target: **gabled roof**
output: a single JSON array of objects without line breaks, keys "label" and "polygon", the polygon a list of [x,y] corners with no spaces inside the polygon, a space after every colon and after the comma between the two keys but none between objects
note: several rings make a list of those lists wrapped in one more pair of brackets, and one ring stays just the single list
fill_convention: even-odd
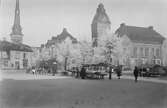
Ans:
[{"label": "gabled roof", "polygon": [[32,50],[30,46],[23,44],[19,43],[21,44],[17,44],[6,41],[0,41],[0,51],[12,51],[10,50],[19,51],[28,52],[32,52]]},{"label": "gabled roof", "polygon": [[162,44],[164,39],[165,39],[162,35],[155,31],[152,26],[148,27],[142,27],[128,26],[124,24],[120,24],[122,25],[117,29],[115,33],[119,35],[118,36],[122,37],[123,36],[125,35],[129,37],[131,41],[138,43],[153,44],[153,43],[156,44]]},{"label": "gabled roof", "polygon": [[78,43],[77,39],[72,36],[67,30],[68,29],[64,28],[61,34],[57,35],[57,37],[52,37],[52,39],[47,41],[49,42],[46,43],[46,46],[49,46],[56,43],[60,43],[64,41],[65,39],[69,37],[72,41],[72,43]]}]

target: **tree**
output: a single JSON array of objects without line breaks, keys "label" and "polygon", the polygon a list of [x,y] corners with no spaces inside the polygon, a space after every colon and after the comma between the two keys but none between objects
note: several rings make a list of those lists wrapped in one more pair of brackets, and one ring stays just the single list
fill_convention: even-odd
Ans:
[{"label": "tree", "polygon": [[67,67],[73,67],[80,66],[81,64],[81,56],[80,47],[78,43],[72,43],[72,40],[68,38],[61,43],[57,45],[57,52],[56,50],[57,54],[57,57],[59,62],[64,62],[64,70],[67,70]]},{"label": "tree", "polygon": [[82,64],[86,64],[91,62],[93,51],[92,53],[93,50],[91,45],[92,44],[86,41],[82,41],[81,43],[80,41],[79,47],[80,51],[81,59]]},{"label": "tree", "polygon": [[100,59],[98,61],[110,63],[112,63],[112,58],[115,57],[115,56],[117,52],[117,47],[118,37],[115,35],[109,32],[107,33],[106,33],[100,37],[98,39],[98,46],[94,48],[94,57],[92,57],[96,59],[96,61],[93,62],[97,62],[97,60],[96,58]]}]

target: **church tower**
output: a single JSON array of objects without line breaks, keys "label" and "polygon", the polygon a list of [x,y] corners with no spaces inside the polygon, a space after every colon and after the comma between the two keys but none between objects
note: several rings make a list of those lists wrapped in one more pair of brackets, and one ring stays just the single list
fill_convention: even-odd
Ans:
[{"label": "church tower", "polygon": [[92,45],[93,47],[97,47],[98,45],[98,38],[106,34],[107,34],[108,30],[109,32],[111,28],[110,27],[111,23],[108,16],[105,11],[104,6],[101,2],[98,6],[97,11],[96,9],[96,13],[94,17],[91,25],[92,37]]},{"label": "church tower", "polygon": [[16,0],[15,14],[13,27],[12,28],[12,33],[10,34],[11,38],[11,41],[14,43],[22,43],[23,39],[22,29],[20,23],[20,13],[19,4],[19,0]]}]

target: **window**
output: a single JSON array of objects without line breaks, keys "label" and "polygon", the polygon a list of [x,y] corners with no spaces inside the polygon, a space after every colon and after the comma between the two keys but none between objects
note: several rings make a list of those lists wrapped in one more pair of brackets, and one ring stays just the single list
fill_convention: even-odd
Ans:
[{"label": "window", "polygon": [[23,59],[23,66],[25,69],[28,65],[28,60],[27,59]]},{"label": "window", "polygon": [[26,53],[23,53],[23,57],[25,60],[26,56]]},{"label": "window", "polygon": [[156,64],[162,65],[161,64],[161,60],[160,59],[156,59]]},{"label": "window", "polygon": [[7,67],[8,67],[8,61],[4,61],[4,66]]},{"label": "window", "polygon": [[151,55],[154,56],[154,48],[152,48]]},{"label": "window", "polygon": [[134,47],[133,54],[136,59],[137,56],[137,47]]},{"label": "window", "polygon": [[149,55],[149,48],[145,48],[145,57],[148,57]]},{"label": "window", "polygon": [[1,52],[1,58],[8,58],[7,52],[3,52],[5,51]]},{"label": "window", "polygon": [[143,48],[140,48],[140,56],[143,57]]},{"label": "window", "polygon": [[123,51],[125,54],[127,49],[125,47],[124,49],[123,47]]},{"label": "window", "polygon": [[15,55],[15,59],[20,59],[20,52],[16,52]]},{"label": "window", "polygon": [[156,50],[156,57],[160,57],[160,49],[158,47]]}]

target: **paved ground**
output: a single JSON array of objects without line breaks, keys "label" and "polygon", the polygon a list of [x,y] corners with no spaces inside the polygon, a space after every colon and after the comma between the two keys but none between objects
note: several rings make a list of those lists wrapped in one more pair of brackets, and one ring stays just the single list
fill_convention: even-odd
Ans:
[{"label": "paved ground", "polygon": [[131,80],[122,79],[120,80],[116,79],[110,80],[107,79],[103,80],[85,80],[70,78],[65,78],[63,79],[54,79],[48,80],[44,79],[38,80],[16,80],[6,79],[0,82],[0,86],[2,87],[0,91],[0,104],[1,102],[0,108],[167,108],[167,84],[140,81],[137,83]]},{"label": "paved ground", "polygon": [[[139,81],[154,82],[155,83],[162,83],[167,84],[167,80],[162,80],[157,78],[147,77],[139,77],[138,80]],[[126,75],[122,76],[123,79],[129,79],[134,80],[134,77]],[[116,75],[115,76],[116,78]]]},{"label": "paved ground", "polygon": [[[4,79],[8,79],[21,80],[33,80],[48,79],[58,79],[67,78],[71,78],[71,76],[63,76],[58,74],[54,76],[50,75],[46,74],[48,75],[42,75],[38,74],[34,75],[29,73],[28,74],[22,71],[16,72],[17,71],[11,72],[2,72],[1,70],[0,75],[0,81]],[[139,77],[138,80],[141,81],[151,82],[158,83],[162,83],[167,84],[167,80],[163,79],[154,78],[150,77]],[[122,77],[121,75],[121,79],[127,79],[134,80],[134,77],[132,76],[127,75],[123,75]],[[112,76],[113,79],[116,79],[117,77],[114,73]],[[106,76],[105,79],[108,79],[108,76]]]},{"label": "paved ground", "polygon": [[85,80],[77,79],[70,77],[58,75],[54,76],[48,75],[39,75],[27,74],[21,71],[19,72],[1,72],[1,76],[0,87],[1,85],[0,94],[0,103],[3,103],[2,105],[0,104],[0,108],[112,108],[167,108],[167,84],[166,80],[160,80],[153,78],[140,78],[138,83],[133,82],[134,78],[131,76],[125,76],[127,75],[122,76],[120,80],[118,80],[116,75],[113,75],[113,79],[110,81],[107,76],[104,80]]},{"label": "paved ground", "polygon": [[57,75],[53,76],[48,74],[46,75],[47,74],[42,75],[38,74],[34,74],[34,75],[29,73],[21,72],[12,72],[14,73],[9,72],[3,73],[5,72],[1,73],[1,77],[0,80],[8,79],[21,80],[33,80],[48,79],[55,79],[66,78],[70,78],[66,76]]}]

